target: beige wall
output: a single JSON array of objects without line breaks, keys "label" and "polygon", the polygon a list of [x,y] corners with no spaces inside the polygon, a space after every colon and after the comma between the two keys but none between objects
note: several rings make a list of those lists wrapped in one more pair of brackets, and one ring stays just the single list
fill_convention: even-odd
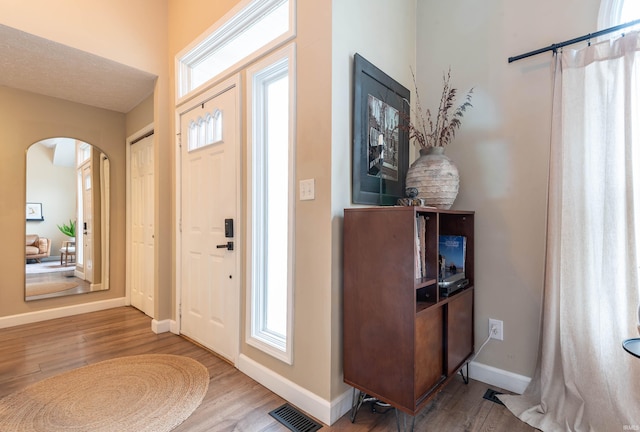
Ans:
[{"label": "beige wall", "polygon": [[[0,8],[8,10],[0,20],[4,24],[159,75],[153,100],[147,99],[127,116],[112,112],[119,120],[119,127],[106,130],[85,118],[95,110],[85,109],[81,118],[85,127],[92,126],[87,133],[76,132],[75,105],[51,100],[49,108],[58,115],[46,117],[39,108],[47,104],[37,104],[43,97],[32,95],[33,103],[28,102],[19,92],[5,90],[15,96],[11,101],[23,107],[24,118],[20,121],[10,116],[16,125],[26,121],[28,111],[35,118],[46,118],[55,132],[49,136],[72,136],[102,147],[111,158],[114,184],[112,214],[112,291],[92,295],[92,301],[124,295],[124,139],[145,125],[152,108],[158,139],[156,170],[158,174],[156,196],[158,204],[156,217],[158,254],[155,264],[160,273],[156,290],[156,319],[173,317],[175,247],[172,240],[175,220],[174,183],[175,150],[173,146],[174,121],[174,56],[238,2],[214,2],[200,0],[159,2],[155,0],[133,3],[127,1],[99,2],[62,1],[55,4],[37,0],[26,7],[4,0],[0,0]],[[299,205],[296,224],[295,365],[290,367],[243,344],[242,351],[249,357],[326,399],[330,399],[332,342],[331,279],[331,101],[327,96],[331,91],[331,2],[326,0],[319,2],[298,2],[299,35],[297,39],[298,83],[297,179],[316,178],[316,200]],[[7,156],[3,161],[2,180],[24,177],[24,170],[18,162],[27,145],[4,144]],[[24,190],[9,191],[3,186],[2,198],[10,209],[4,219],[10,224],[24,224]],[[0,316],[27,311],[16,289],[2,290]],[[2,260],[0,270],[9,275],[6,285],[19,287],[21,297],[22,277],[7,267],[23,268],[15,259]],[[40,309],[86,300],[73,299],[36,302]],[[3,143],[15,143],[15,136],[30,129],[26,126],[17,131],[4,130]],[[9,99],[2,98],[2,111],[11,111]],[[21,235],[9,240],[19,244],[23,241]],[[40,134],[37,128],[31,128],[36,136]],[[55,14],[59,19],[47,19]],[[43,138],[39,136],[28,143]]]},{"label": "beige wall", "polygon": [[544,259],[546,187],[548,167],[551,108],[551,52],[510,64],[506,58],[595,31],[600,0],[580,0],[526,2],[454,0],[450,1],[425,0],[418,3],[417,69],[423,104],[431,106],[441,93],[442,73],[451,65],[454,85],[463,92],[474,86],[473,109],[466,114],[460,133],[446,151],[457,164],[460,171],[461,190],[454,208],[476,210],[476,297],[475,320],[476,348],[488,337],[488,318],[504,320],[504,341],[491,341],[475,361],[529,377],[533,374],[538,351]]},{"label": "beige wall", "polygon": [[[171,157],[173,149],[173,140],[170,134],[171,122],[169,67],[167,43],[167,0],[128,0],[92,1],[62,0],[55,2],[36,0],[28,3],[0,0],[0,23],[42,37],[154,74],[158,76],[152,102],[148,98],[141,102],[142,106],[132,111],[132,116],[119,133],[126,137],[147,125],[142,123],[150,119],[154,121],[156,145],[155,163],[156,181],[156,255],[155,259],[158,275],[155,289],[157,302],[154,316],[159,319],[170,318],[173,308],[173,300],[171,294],[171,270],[173,237],[172,220],[172,195],[166,192],[172,189]],[[124,159],[117,161],[111,159],[112,169],[121,174],[122,190],[117,191],[124,200],[125,163]],[[122,281],[122,293],[124,293],[124,266],[121,274],[112,273],[112,280]],[[124,235],[124,225],[119,232],[112,229],[112,235]],[[83,296],[84,301],[93,301],[99,298]],[[121,139],[120,145],[123,152],[125,139]],[[121,211],[124,219],[124,207]]]},{"label": "beige wall", "polygon": [[[0,206],[3,210],[0,221],[5,231],[4,238],[6,247],[0,251],[0,317],[93,301],[115,298],[124,296],[124,283],[125,253],[124,244],[125,184],[124,179],[125,155],[123,143],[125,139],[124,130],[125,118],[124,114],[73,103],[0,86],[0,139],[2,155],[0,159]],[[63,136],[74,138],[94,145],[102,149],[111,160],[112,201],[111,214],[111,289],[106,292],[93,293],[89,296],[74,296],[28,302],[24,302],[24,243],[25,221],[24,207],[26,190],[25,180],[26,172],[26,151],[30,145],[46,138]]]},{"label": "beige wall", "polygon": [[[169,56],[172,66],[176,55],[201,35],[234,7],[241,0],[218,0],[214,2],[207,0],[168,0],[168,12],[169,20],[168,24],[169,34]],[[175,70],[172,68],[171,73],[172,79],[175,75]]]},{"label": "beige wall", "polygon": [[[454,208],[476,210],[476,347],[486,338],[488,317],[504,320],[505,341],[489,343],[477,361],[529,377],[532,373],[537,353],[543,268],[545,204],[551,88],[550,53],[509,65],[506,57],[595,30],[599,0],[518,2],[455,0],[444,2],[432,0],[298,1],[298,35],[297,179],[316,178],[316,200],[296,203],[296,225],[294,366],[288,366],[244,344],[240,348],[250,358],[329,401],[343,392],[341,365],[341,219],[343,208],[351,206],[351,132],[352,76],[351,57],[356,51],[413,91],[409,66],[415,66],[424,106],[441,95],[441,73],[451,64],[454,84],[461,89],[475,87],[474,108],[466,116],[459,135],[447,151],[461,170],[461,191]],[[171,318],[174,314],[175,148],[174,56],[239,2],[235,1],[169,0],[58,1],[35,0],[23,5],[10,0],[0,0],[0,22],[158,75],[155,95],[128,116],[92,109],[0,87],[0,139],[3,157],[0,161],[0,203],[6,244],[21,248],[24,225],[24,183],[24,153],[29,144],[48,136],[72,136],[102,147],[112,160],[114,191],[112,214],[112,291],[93,295],[95,300],[124,295],[124,138],[154,119],[158,143],[156,150],[157,256],[156,318]],[[74,303],[84,299],[55,299],[27,304],[22,301],[22,258],[0,250],[0,316]]]},{"label": "beige wall", "polygon": [[128,138],[135,134],[140,132],[143,129],[154,122],[154,95],[151,95],[143,101],[129,112],[126,117],[126,134]]},{"label": "beige wall", "polygon": [[357,52],[401,84],[410,89],[412,81],[411,68],[415,68],[416,31],[415,12],[415,0],[354,0],[348,1],[334,0],[332,8],[332,109],[331,186],[332,201],[330,212],[332,237],[331,252],[331,284],[329,309],[331,314],[331,362],[332,398],[339,396],[347,387],[342,381],[342,225],[344,208],[352,207],[351,198],[353,79],[352,57]]}]

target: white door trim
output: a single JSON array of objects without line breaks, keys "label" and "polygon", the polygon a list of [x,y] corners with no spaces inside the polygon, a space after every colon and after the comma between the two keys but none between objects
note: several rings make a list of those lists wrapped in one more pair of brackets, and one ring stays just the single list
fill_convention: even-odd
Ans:
[{"label": "white door trim", "polygon": [[181,118],[183,114],[235,86],[236,90],[237,121],[236,128],[237,143],[236,172],[236,182],[238,189],[236,196],[236,218],[234,225],[236,252],[234,253],[237,283],[240,288],[236,294],[239,307],[237,313],[238,321],[235,347],[234,364],[237,362],[239,354],[241,319],[242,313],[241,292],[244,285],[244,273],[241,269],[241,249],[244,244],[243,236],[244,224],[242,208],[243,179],[242,162],[243,158],[242,119],[242,96],[241,79],[239,74],[235,74],[222,82],[211,87],[194,98],[176,107],[175,120],[176,137],[175,142],[175,168],[176,176],[175,187],[176,205],[175,212],[176,216],[175,231],[175,261],[176,265],[175,280],[176,291],[175,304],[175,324],[171,329],[172,333],[181,334],[182,278],[182,234],[181,230],[182,216],[182,198],[181,194],[182,180],[181,125]]},{"label": "white door trim", "polygon": [[[131,143],[143,137],[154,130],[154,123],[151,123],[126,138],[125,158],[126,160],[126,199],[125,242],[126,247],[125,254],[126,257],[125,262],[125,302],[127,306],[131,306],[131,280],[132,276],[131,263],[132,256],[131,243],[132,235],[130,227],[131,221],[131,211],[132,207],[131,194]],[[157,301],[154,294],[154,302]],[[155,259],[155,250],[154,252],[154,261]],[[158,282],[155,280],[154,285]]]}]

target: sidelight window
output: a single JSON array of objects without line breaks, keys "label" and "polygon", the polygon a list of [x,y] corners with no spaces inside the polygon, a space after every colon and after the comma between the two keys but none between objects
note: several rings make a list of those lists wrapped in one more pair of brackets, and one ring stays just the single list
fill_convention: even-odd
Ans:
[{"label": "sidelight window", "polygon": [[291,344],[292,340],[293,256],[294,197],[293,94],[293,44],[247,70],[248,102],[249,113],[248,152],[250,177],[249,207],[249,273],[250,282],[247,342],[288,363],[292,363]]}]

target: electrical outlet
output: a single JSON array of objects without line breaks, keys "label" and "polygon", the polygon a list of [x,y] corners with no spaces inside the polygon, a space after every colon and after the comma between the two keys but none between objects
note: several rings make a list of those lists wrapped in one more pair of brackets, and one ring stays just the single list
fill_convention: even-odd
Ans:
[{"label": "electrical outlet", "polygon": [[489,332],[490,336],[492,339],[503,340],[503,321],[494,319],[489,319]]}]

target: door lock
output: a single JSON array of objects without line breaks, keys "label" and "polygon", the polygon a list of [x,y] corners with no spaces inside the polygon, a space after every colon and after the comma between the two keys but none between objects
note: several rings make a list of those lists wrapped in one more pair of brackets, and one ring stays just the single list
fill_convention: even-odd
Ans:
[{"label": "door lock", "polygon": [[225,220],[225,237],[230,238],[234,237],[233,219],[229,218],[228,218],[226,219]]},{"label": "door lock", "polygon": [[222,249],[226,249],[232,251],[234,250],[234,243],[233,241],[229,241],[225,244],[221,244],[216,246],[217,248]]}]

